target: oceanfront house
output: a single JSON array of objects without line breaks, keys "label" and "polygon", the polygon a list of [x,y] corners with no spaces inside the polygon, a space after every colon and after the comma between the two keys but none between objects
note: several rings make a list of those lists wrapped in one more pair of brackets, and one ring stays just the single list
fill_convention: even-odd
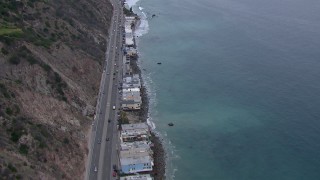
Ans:
[{"label": "oceanfront house", "polygon": [[136,175],[128,176],[120,177],[120,180],[153,180],[153,178],[149,175],[151,174],[141,174],[143,175],[138,174],[140,175]]},{"label": "oceanfront house", "polygon": [[134,46],[134,42],[133,33],[126,33],[125,36],[125,43],[127,47],[133,47]]},{"label": "oceanfront house", "polygon": [[153,161],[151,157],[150,156],[134,157],[134,156],[132,157],[120,158],[121,172],[127,174],[132,174],[141,172],[145,172],[152,171],[153,167]]},{"label": "oceanfront house", "polygon": [[144,130],[149,132],[150,130],[148,125],[146,124],[148,123],[135,123],[131,124],[123,124],[122,127],[122,131],[133,130],[138,130],[136,129],[140,130]]},{"label": "oceanfront house", "polygon": [[148,155],[152,157],[153,156],[153,152],[151,149],[151,143],[150,143],[147,141],[136,141],[132,142],[124,142],[120,143],[120,156],[121,158],[132,157],[137,157],[148,156]]},{"label": "oceanfront house", "polygon": [[130,57],[136,58],[137,56],[137,50],[135,48],[131,47],[127,47],[125,50],[126,54]]},{"label": "oceanfront house", "polygon": [[133,142],[124,142],[120,143],[120,150],[128,150],[138,148],[149,148],[149,150],[152,144],[150,141],[135,141]]},{"label": "oceanfront house", "polygon": [[123,76],[124,78],[127,74],[128,75],[132,74],[132,70],[130,66],[130,59],[126,59],[128,58],[125,56],[123,56]]},{"label": "oceanfront house", "polygon": [[121,127],[120,135],[121,139],[122,142],[126,142],[141,141],[148,141],[150,137],[150,131],[148,125],[145,123],[137,123],[135,124],[123,124]]},{"label": "oceanfront house", "polygon": [[122,90],[122,99],[121,106],[123,110],[140,110],[142,102],[141,94],[140,92],[141,84],[140,79],[138,74],[133,74],[135,75],[125,75],[123,79]]},{"label": "oceanfront house", "polygon": [[124,76],[123,81],[123,87],[124,89],[129,88],[141,88],[141,83],[140,78],[138,74],[134,74],[132,75],[128,75]]},{"label": "oceanfront house", "polygon": [[133,25],[135,21],[135,17],[125,17],[125,26],[124,24],[125,32],[125,45],[128,47],[133,47],[134,45],[134,35],[132,29]]},{"label": "oceanfront house", "polygon": [[134,148],[126,150],[124,150],[120,151],[120,158],[137,157],[141,157],[148,156],[152,157],[153,153],[154,152],[152,152],[150,147],[146,147],[148,148]]},{"label": "oceanfront house", "polygon": [[122,98],[121,106],[123,110],[139,110],[141,107],[142,99],[140,95],[140,91],[123,91]]},{"label": "oceanfront house", "polygon": [[122,142],[126,142],[141,141],[148,141],[150,136],[150,134],[148,130],[141,129],[137,129],[123,130],[122,128],[121,134],[121,138]]},{"label": "oceanfront house", "polygon": [[121,106],[122,110],[126,111],[139,110],[141,109],[141,103],[138,103],[133,100],[125,100],[127,101],[122,101],[122,102]]}]

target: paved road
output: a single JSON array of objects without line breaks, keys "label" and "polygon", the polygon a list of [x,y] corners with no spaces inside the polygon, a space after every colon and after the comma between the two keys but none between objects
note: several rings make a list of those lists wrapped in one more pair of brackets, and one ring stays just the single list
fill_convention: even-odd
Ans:
[{"label": "paved road", "polygon": [[119,160],[117,150],[119,146],[119,135],[117,129],[117,116],[118,110],[113,110],[113,106],[120,107],[120,97],[118,87],[119,83],[122,79],[122,54],[121,50],[122,40],[122,29],[118,26],[124,24],[122,6],[118,0],[111,0],[114,10],[111,26],[109,32],[110,36],[106,54],[105,68],[101,80],[95,120],[92,127],[92,131],[90,139],[90,146],[87,164],[85,180],[117,179],[113,175],[113,163],[119,167]]}]

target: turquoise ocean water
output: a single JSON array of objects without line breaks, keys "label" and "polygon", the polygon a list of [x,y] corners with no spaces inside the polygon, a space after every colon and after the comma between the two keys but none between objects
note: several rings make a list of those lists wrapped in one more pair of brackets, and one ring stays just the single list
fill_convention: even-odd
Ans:
[{"label": "turquoise ocean water", "polygon": [[[143,16],[142,11],[147,19],[143,22],[138,40],[140,56],[140,66],[144,69],[143,76],[149,90],[151,100],[150,119],[164,140],[168,154],[167,179],[186,180],[202,179],[207,180],[320,180],[320,0],[232,0],[140,0],[134,5],[134,10]],[[174,122],[174,127],[167,126],[168,122]],[[151,19],[152,13],[157,16]],[[162,62],[161,66],[156,64]]]}]

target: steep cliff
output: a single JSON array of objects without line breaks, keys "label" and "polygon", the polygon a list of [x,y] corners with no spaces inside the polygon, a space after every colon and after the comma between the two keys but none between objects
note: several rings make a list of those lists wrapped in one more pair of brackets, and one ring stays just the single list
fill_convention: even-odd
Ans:
[{"label": "steep cliff", "polygon": [[0,175],[2,179],[82,179],[85,171],[85,161],[87,157],[88,149],[87,145],[88,133],[94,113],[94,109],[98,92],[107,36],[112,14],[112,6],[108,0],[1,0],[0,5],[0,120]]}]

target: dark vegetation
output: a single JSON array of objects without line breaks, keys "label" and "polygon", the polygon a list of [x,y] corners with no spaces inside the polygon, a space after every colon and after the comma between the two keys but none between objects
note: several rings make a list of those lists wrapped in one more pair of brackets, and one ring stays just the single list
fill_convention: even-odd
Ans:
[{"label": "dark vegetation", "polygon": [[126,16],[138,16],[133,12],[132,8],[132,6],[129,10],[125,8],[123,8],[123,11]]},{"label": "dark vegetation", "polygon": [[119,120],[119,124],[129,124],[129,121],[125,112],[123,111],[121,111],[120,114]]}]

